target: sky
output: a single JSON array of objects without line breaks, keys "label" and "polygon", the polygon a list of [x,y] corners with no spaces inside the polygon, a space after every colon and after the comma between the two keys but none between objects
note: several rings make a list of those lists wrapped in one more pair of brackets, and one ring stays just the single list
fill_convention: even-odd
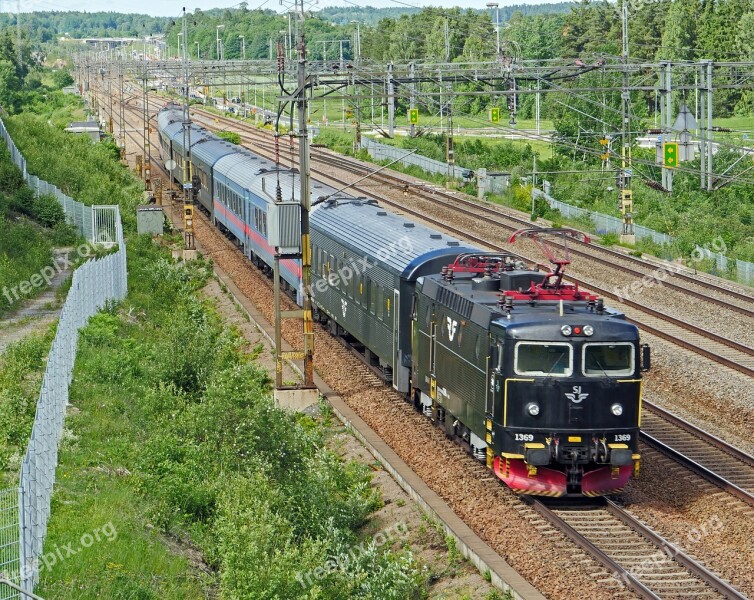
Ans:
[{"label": "sky", "polygon": [[[74,10],[91,12],[106,11],[141,13],[156,16],[179,16],[184,5],[190,13],[196,8],[204,10],[212,8],[225,8],[237,6],[238,0],[188,0],[169,2],[162,0],[132,0],[116,3],[111,0],[21,0],[21,12],[42,11],[61,11]],[[408,6],[422,7],[427,6],[440,6],[444,7],[461,6],[465,8],[484,8],[488,0],[331,0],[318,0],[318,4],[310,6],[312,10],[332,6],[372,6],[378,8]],[[278,0],[248,0],[248,9],[263,8],[283,12],[287,10]],[[558,0],[499,0],[500,7],[517,4],[542,4]],[[15,1],[3,3],[15,7]],[[286,0],[286,5],[293,5],[290,1]]]}]

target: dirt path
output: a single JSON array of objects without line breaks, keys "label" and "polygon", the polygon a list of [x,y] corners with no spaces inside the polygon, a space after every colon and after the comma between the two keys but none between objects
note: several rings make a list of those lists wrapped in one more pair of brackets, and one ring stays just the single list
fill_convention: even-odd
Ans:
[{"label": "dirt path", "polygon": [[[62,309],[62,304],[57,300],[56,295],[58,289],[70,275],[71,270],[66,267],[57,272],[51,281],[50,287],[37,297],[21,303],[18,308],[0,321],[0,356],[9,345],[30,334],[43,330],[57,319]],[[57,257],[67,256],[72,249],[61,249],[55,251],[55,264],[58,264]]]}]

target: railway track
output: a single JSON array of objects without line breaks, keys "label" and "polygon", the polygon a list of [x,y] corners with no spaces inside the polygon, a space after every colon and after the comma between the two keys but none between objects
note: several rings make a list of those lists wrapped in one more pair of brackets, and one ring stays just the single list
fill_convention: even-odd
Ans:
[{"label": "railway track", "polygon": [[[544,509],[556,514],[556,520],[547,519],[591,555],[608,570],[613,573],[634,593],[647,598],[716,598],[720,597],[739,598],[744,597],[703,567],[654,534],[615,505],[606,502],[604,506],[549,507],[533,499],[532,506],[541,514]],[[652,415],[645,414],[649,435],[658,439],[665,446],[693,461],[694,455],[700,464],[718,464],[718,458],[707,449],[694,450],[692,446],[682,444],[682,438],[676,429],[662,425],[661,409],[646,405]],[[718,476],[744,490],[748,484],[739,478],[733,467]],[[392,201],[384,200],[404,212],[412,212]],[[646,557],[658,557],[647,568]],[[141,144],[141,139],[131,134],[134,143]],[[624,517],[617,517],[616,510],[622,513]],[[436,224],[448,229],[447,225],[437,222]],[[428,220],[425,216],[416,213],[418,217]],[[743,487],[736,485],[735,481],[742,483]],[[463,231],[463,237],[471,237]],[[690,437],[698,437],[690,432]],[[642,559],[637,558],[644,552]]]},{"label": "railway track", "polygon": [[[622,302],[627,318],[648,332],[749,376],[754,376],[754,349],[743,344],[688,322],[668,315],[636,301],[621,296],[614,291],[587,280],[569,275],[569,279],[608,298]],[[482,210],[486,221],[511,231],[531,226],[529,222],[514,216],[504,215],[483,204],[466,200],[433,188],[431,192],[433,203],[440,203],[451,210],[478,219]],[[402,211],[468,240],[491,249],[509,251],[507,248],[492,244],[486,239],[469,231],[448,224],[444,221],[427,216],[424,212],[412,209],[381,194],[357,185],[349,188],[357,193],[378,197],[380,201]],[[714,288],[716,292],[722,292],[731,296],[729,301],[670,282],[666,279],[662,283],[678,292],[732,311],[754,320],[754,310],[735,302],[746,303],[751,306],[754,300],[751,296],[724,288]],[[626,261],[626,256],[613,250],[598,248],[599,252],[607,251],[607,257],[595,256],[594,251],[597,247],[589,246],[592,252],[570,247],[571,253],[578,254],[589,260],[594,260],[605,266],[629,273],[639,279],[648,276],[646,264],[634,259],[641,267],[630,267],[616,263],[616,257]],[[372,171],[372,167],[328,153],[326,157],[328,164],[361,176]],[[381,172],[372,176],[388,185],[406,185],[406,180],[388,173]],[[332,173],[312,167],[312,173],[320,177],[338,181],[341,186],[350,182],[335,179]],[[262,145],[269,153],[274,151],[273,145],[264,138],[255,147]],[[241,122],[223,117],[216,117],[218,122],[243,125]],[[680,274],[678,276],[699,285],[695,279]],[[279,152],[282,161],[290,162],[285,152]],[[255,137],[260,135],[254,127]],[[671,276],[676,276],[670,271],[666,271]],[[204,119],[205,124],[213,124]],[[708,287],[714,287],[705,282]]]},{"label": "railway track", "polygon": [[[712,282],[703,277],[693,276],[682,267],[671,270],[665,268],[664,273],[668,277],[662,282],[666,286],[697,298],[754,318],[754,311],[750,307],[754,300],[754,295],[739,290],[726,284],[723,280]],[[377,180],[396,187],[403,187],[409,190],[423,188],[430,192],[434,201],[440,201],[449,207],[456,206],[465,209],[475,216],[483,215],[492,219],[493,223],[511,232],[523,228],[537,227],[531,221],[511,213],[503,208],[489,203],[469,200],[430,184],[418,187],[414,181],[398,174],[387,172],[381,172],[371,177]],[[643,260],[606,247],[599,247],[578,242],[569,246],[571,253],[593,260],[638,277],[653,274],[661,264],[648,264]],[[374,165],[367,164],[327,151],[312,149],[312,160],[330,163],[359,175],[364,175],[374,170]],[[213,120],[241,129],[249,135],[258,139],[272,152],[272,145],[268,136],[256,128],[238,120],[213,115],[199,120],[202,124],[213,126]],[[689,289],[687,285],[696,285],[711,292],[729,296],[729,300],[719,299],[704,293]],[[680,280],[684,285],[675,284],[672,279]],[[615,261],[627,262],[630,266],[616,263]]]},{"label": "railway track", "polygon": [[647,444],[685,466],[754,508],[754,457],[749,455],[662,408],[645,401],[641,427],[641,439]]},{"label": "railway track", "polygon": [[678,600],[723,598],[745,600],[745,596],[701,564],[634,518],[614,502],[608,499],[587,503],[548,503],[532,498],[525,498],[526,502],[540,515],[604,567],[613,573],[614,577],[641,598],[656,600],[678,599]]}]

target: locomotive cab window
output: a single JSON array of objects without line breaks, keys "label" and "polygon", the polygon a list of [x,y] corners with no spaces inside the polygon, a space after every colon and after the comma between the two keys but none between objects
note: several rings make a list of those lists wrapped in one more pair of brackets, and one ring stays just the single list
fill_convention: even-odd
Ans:
[{"label": "locomotive cab window", "polygon": [[625,376],[632,375],[634,371],[635,347],[630,343],[586,343],[583,347],[582,363],[584,376]]},{"label": "locomotive cab window", "polygon": [[573,347],[567,343],[533,342],[518,342],[515,347],[514,367],[515,373],[519,375],[538,376],[571,376],[573,371]]}]

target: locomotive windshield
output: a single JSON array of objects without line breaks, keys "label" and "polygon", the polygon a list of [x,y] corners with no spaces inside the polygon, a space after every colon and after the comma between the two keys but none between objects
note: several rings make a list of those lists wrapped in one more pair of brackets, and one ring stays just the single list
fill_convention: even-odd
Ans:
[{"label": "locomotive windshield", "polygon": [[516,344],[515,351],[514,369],[518,375],[541,376],[571,376],[573,369],[573,347],[567,343],[533,342],[520,342]]},{"label": "locomotive windshield", "polygon": [[583,374],[589,376],[623,376],[632,375],[634,371],[634,345],[630,343],[588,343],[583,346]]}]

